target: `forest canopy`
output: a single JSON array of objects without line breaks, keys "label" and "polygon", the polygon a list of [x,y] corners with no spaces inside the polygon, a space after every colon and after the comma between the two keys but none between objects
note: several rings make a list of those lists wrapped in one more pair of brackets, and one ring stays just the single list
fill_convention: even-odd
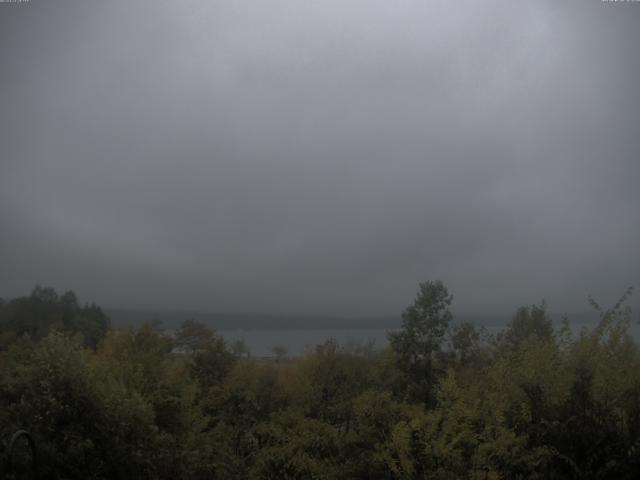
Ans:
[{"label": "forest canopy", "polygon": [[342,346],[330,339],[296,358],[281,352],[273,358],[252,358],[244,344],[229,345],[211,326],[189,318],[175,331],[165,331],[158,322],[114,329],[98,305],[80,305],[73,291],[60,295],[50,288],[36,287],[29,296],[0,302],[0,433],[4,442],[18,429],[28,429],[37,443],[41,478],[98,479],[512,479],[633,479],[640,473],[640,351],[630,332],[631,310],[624,305],[630,290],[609,310],[590,300],[600,315],[597,325],[573,334],[568,319],[554,324],[545,303],[519,307],[502,333],[491,336],[471,323],[457,323],[450,310],[453,298],[442,281],[420,283],[414,303],[405,309],[398,331],[390,332],[387,348]]}]

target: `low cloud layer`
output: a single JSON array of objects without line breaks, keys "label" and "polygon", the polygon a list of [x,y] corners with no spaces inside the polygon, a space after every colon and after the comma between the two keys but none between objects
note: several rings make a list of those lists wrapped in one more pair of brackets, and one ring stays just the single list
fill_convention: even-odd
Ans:
[{"label": "low cloud layer", "polygon": [[474,2],[363,1],[177,2],[48,2],[34,0],[25,4],[0,4],[0,297],[24,294],[37,283],[78,291],[81,298],[112,306],[177,308],[213,311],[362,315],[394,315],[412,300],[418,281],[439,278],[448,284],[461,311],[502,312],[546,298],[555,311],[583,309],[587,293],[612,303],[629,285],[640,285],[640,53],[640,4],[591,1]]}]

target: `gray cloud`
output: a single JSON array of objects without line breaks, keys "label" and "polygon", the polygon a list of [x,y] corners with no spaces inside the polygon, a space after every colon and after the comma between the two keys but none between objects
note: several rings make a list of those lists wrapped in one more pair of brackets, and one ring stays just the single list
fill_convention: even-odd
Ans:
[{"label": "gray cloud", "polygon": [[546,297],[554,310],[581,309],[589,292],[609,302],[639,279],[640,79],[640,6],[632,3],[467,1],[449,2],[322,1],[222,2],[32,2],[0,5],[0,225],[0,296],[20,295],[37,283],[75,289],[83,298],[114,306],[154,306],[222,311],[372,315],[396,313],[411,300],[418,281],[441,277],[451,288],[462,311],[503,312]]}]

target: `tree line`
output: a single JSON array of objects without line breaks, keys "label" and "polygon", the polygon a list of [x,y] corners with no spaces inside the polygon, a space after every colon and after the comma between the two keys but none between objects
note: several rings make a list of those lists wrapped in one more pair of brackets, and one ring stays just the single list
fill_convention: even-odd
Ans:
[{"label": "tree line", "polygon": [[42,478],[105,479],[636,479],[640,473],[640,352],[630,332],[631,312],[625,305],[630,289],[611,310],[590,301],[599,314],[598,325],[574,335],[567,320],[555,328],[545,304],[522,306],[502,332],[491,337],[471,323],[454,323],[450,309],[452,297],[442,281],[420,283],[415,300],[403,313],[400,329],[389,333],[388,348],[346,347],[329,340],[302,356],[275,361],[249,357],[241,346],[230,346],[213,329],[195,320],[188,320],[172,333],[153,320],[137,327],[111,328],[108,317],[95,305],[81,306],[72,291],[59,295],[53,289],[37,287],[29,296],[0,302],[0,436],[5,440],[19,428],[30,431],[38,446]]}]

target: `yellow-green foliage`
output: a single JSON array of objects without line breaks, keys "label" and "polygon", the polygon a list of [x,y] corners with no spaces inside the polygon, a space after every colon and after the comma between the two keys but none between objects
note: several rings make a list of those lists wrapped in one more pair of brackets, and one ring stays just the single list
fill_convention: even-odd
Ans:
[{"label": "yellow-green foliage", "polygon": [[[269,360],[249,358],[242,348],[234,356],[221,337],[203,325],[191,320],[175,339],[153,323],[109,331],[97,346],[88,345],[76,331],[53,331],[41,337],[17,336],[0,354],[0,430],[5,438],[20,427],[32,431],[39,447],[43,474],[53,478],[112,479],[415,479],[636,479],[640,470],[640,353],[629,333],[629,312],[620,309],[603,313],[599,325],[575,338],[568,329],[550,330],[544,306],[519,310],[512,325],[494,340],[483,340],[471,324],[456,330],[450,347],[410,351],[419,360],[408,362],[405,342],[380,351],[344,348],[330,340],[301,356]],[[423,374],[419,390],[409,384]]]}]

